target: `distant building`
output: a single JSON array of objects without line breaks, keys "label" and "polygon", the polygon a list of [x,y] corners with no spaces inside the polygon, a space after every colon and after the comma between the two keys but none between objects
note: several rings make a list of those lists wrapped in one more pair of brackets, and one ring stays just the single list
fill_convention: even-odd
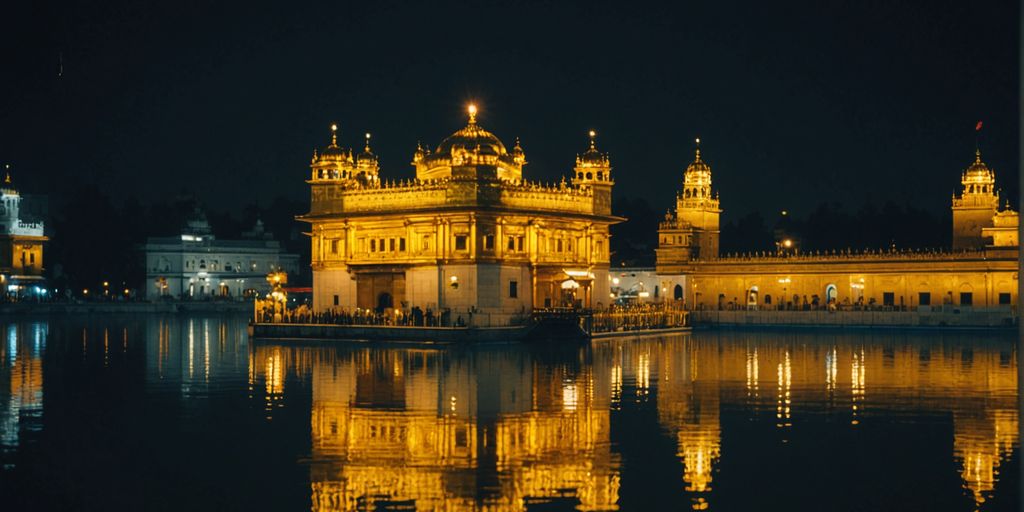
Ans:
[{"label": "distant building", "polygon": [[936,306],[1012,308],[1018,301],[1019,263],[1018,213],[1007,206],[1000,212],[994,172],[984,164],[978,151],[972,164],[962,173],[962,194],[953,198],[953,251],[939,252],[885,250],[852,254],[845,252],[803,253],[795,244],[783,243],[758,255],[719,257],[717,245],[718,200],[710,200],[710,169],[703,166],[698,148],[696,161],[688,167],[680,200],[660,228],[656,268],[662,288],[675,290],[667,295],[694,308],[726,309],[731,308],[756,309],[878,306],[905,309]]},{"label": "distant building", "polygon": [[675,290],[663,285],[654,267],[620,267],[611,269],[608,276],[610,287],[610,297],[615,304],[662,302],[666,295],[671,296]]},{"label": "distant building", "polygon": [[612,178],[609,157],[596,148],[593,131],[588,149],[577,157],[569,182],[547,185],[525,180],[522,170],[527,161],[518,140],[511,149],[477,123],[471,106],[468,124],[445,139],[433,150],[419,146],[413,154],[414,179],[388,183],[380,178],[378,161],[368,142],[360,155],[339,147],[334,135],[329,146],[311,159],[311,211],[300,219],[311,224],[314,307],[318,310],[337,308],[448,310],[472,323],[501,324],[534,308],[571,306],[596,307],[609,304],[609,225],[622,221],[611,213]]},{"label": "distant building", "polygon": [[12,183],[11,174],[7,172],[0,187],[0,285],[7,296],[44,295],[46,292],[43,261],[44,244],[49,240],[44,233],[44,222],[40,219],[29,219],[24,213],[22,196]]},{"label": "distant building", "polygon": [[286,253],[278,241],[273,239],[272,234],[265,231],[262,222],[258,220],[252,230],[244,233],[242,240],[218,240],[212,233],[205,216],[197,210],[186,226],[181,235],[172,237],[150,237],[141,248],[146,267],[146,281],[142,287],[144,298],[151,299],[165,297],[200,299],[216,296],[221,297],[241,298],[257,293],[263,295],[270,291],[270,286],[266,279],[268,273],[279,270],[295,275],[298,271],[298,255]]}]

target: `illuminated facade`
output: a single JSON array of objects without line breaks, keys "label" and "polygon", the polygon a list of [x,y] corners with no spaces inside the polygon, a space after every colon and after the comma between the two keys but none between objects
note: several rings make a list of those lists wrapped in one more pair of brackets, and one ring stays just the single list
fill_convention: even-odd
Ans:
[{"label": "illuminated facade", "polygon": [[262,296],[271,290],[266,278],[268,273],[280,270],[295,275],[298,271],[298,255],[286,253],[277,240],[265,230],[259,219],[251,231],[244,233],[242,240],[218,240],[213,234],[204,214],[197,209],[180,236],[166,237],[150,237],[141,249],[146,271],[146,281],[142,287],[145,298],[176,297],[181,298],[228,297],[241,298],[254,293]]},{"label": "illuminated facade", "polygon": [[45,283],[43,261],[43,253],[44,245],[48,240],[44,233],[44,225],[42,221],[27,220],[23,214],[22,203],[24,199],[12,183],[11,175],[7,173],[0,188],[0,286],[4,286],[4,292],[13,295],[45,294]]},{"label": "illuminated facade", "polygon": [[[687,178],[682,198],[660,229],[657,267],[662,289],[676,289],[691,308],[719,309],[726,308],[761,309],[860,306],[874,306],[907,309],[938,306],[997,308],[1009,310],[1017,304],[1019,243],[1017,231],[1019,215],[1007,206],[999,211],[994,174],[981,160],[980,151],[962,175],[963,194],[953,200],[953,252],[885,251],[856,254],[829,252],[813,254],[782,250],[771,254],[722,257],[718,254],[717,233],[713,244],[694,241],[703,231],[679,229],[684,219],[714,213],[714,225],[717,229],[718,201],[702,207],[710,193],[698,192],[695,200],[692,183],[710,185],[710,170],[704,180],[699,151],[697,159],[686,172],[688,176],[696,165],[698,178]],[[681,298],[679,293],[666,295]]]},{"label": "illuminated facade", "polygon": [[578,156],[570,181],[548,186],[523,179],[526,158],[518,139],[510,151],[497,137],[476,123],[476,110],[471,105],[468,124],[431,149],[419,146],[413,154],[414,178],[397,182],[381,179],[378,157],[371,150],[369,133],[362,153],[339,147],[335,126],[330,144],[311,159],[311,211],[299,218],[311,224],[314,309],[340,308],[449,310],[473,325],[500,325],[534,308],[570,305],[593,307],[608,303],[609,225],[621,220],[611,215],[612,178],[609,157],[597,149],[592,131],[588,151]]},{"label": "illuminated facade", "polygon": [[688,166],[684,174],[683,188],[677,195],[675,211],[666,212],[666,217],[659,227],[659,238],[658,257],[673,260],[686,261],[696,259],[717,258],[719,251],[720,227],[719,222],[721,210],[717,193],[712,190],[712,178],[710,166],[701,158],[700,139],[696,139],[695,160]]}]

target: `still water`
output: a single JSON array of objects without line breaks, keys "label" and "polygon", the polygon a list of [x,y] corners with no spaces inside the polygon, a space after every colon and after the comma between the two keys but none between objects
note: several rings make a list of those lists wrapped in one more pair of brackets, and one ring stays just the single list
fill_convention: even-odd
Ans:
[{"label": "still water", "polygon": [[599,341],[587,347],[555,350],[518,345],[441,349],[384,346],[286,345],[249,342],[244,317],[154,316],[9,320],[0,326],[0,507],[4,510],[695,510],[1016,510],[1020,501],[1015,336],[968,333],[711,331],[655,339]]}]

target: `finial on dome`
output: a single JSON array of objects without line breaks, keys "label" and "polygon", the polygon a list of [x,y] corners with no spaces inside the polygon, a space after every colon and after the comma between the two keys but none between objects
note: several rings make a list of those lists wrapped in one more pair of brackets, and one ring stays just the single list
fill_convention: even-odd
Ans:
[{"label": "finial on dome", "polygon": [[469,124],[476,124],[476,119],[477,109],[476,104],[470,103],[467,109],[469,116]]},{"label": "finial on dome", "polygon": [[515,138],[514,148],[512,149],[522,150],[520,139],[517,135]]},{"label": "finial on dome", "polygon": [[595,142],[596,137],[596,133],[594,130],[590,130],[588,134],[590,139],[590,149],[596,149]]},{"label": "finial on dome", "polygon": [[365,133],[365,148],[364,148],[366,152],[370,152],[370,143],[371,135],[369,132]]},{"label": "finial on dome", "polygon": [[976,148],[976,156],[975,163],[981,163],[981,156],[980,148]]},{"label": "finial on dome", "polygon": [[332,138],[331,145],[336,147],[337,143],[337,128],[338,130],[337,124],[332,124],[331,126]]},{"label": "finial on dome", "polygon": [[701,161],[700,143],[700,138],[696,138],[695,141],[696,145],[695,154],[695,161]]},{"label": "finial on dome", "polygon": [[9,169],[10,169],[10,164],[5,164],[5,174],[4,183],[8,185],[12,183],[12,180]]}]

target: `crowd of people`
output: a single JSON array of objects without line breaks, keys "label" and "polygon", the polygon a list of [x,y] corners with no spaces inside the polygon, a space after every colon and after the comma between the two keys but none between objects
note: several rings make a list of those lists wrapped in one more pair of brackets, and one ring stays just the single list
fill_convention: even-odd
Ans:
[{"label": "crowd of people", "polygon": [[687,322],[687,312],[678,304],[666,302],[658,304],[646,303],[634,303],[622,305],[615,305],[593,313],[591,332],[612,332],[617,331],[655,329],[685,326]]},{"label": "crowd of people", "polygon": [[256,301],[255,310],[256,321],[262,323],[294,323],[373,326],[395,326],[460,327],[469,325],[472,313],[456,314],[446,308],[436,312],[430,308],[425,309],[415,306],[407,311],[395,308],[380,310],[361,308],[350,309],[334,307],[317,313],[306,303],[293,308],[284,307],[283,303],[269,299]]}]

